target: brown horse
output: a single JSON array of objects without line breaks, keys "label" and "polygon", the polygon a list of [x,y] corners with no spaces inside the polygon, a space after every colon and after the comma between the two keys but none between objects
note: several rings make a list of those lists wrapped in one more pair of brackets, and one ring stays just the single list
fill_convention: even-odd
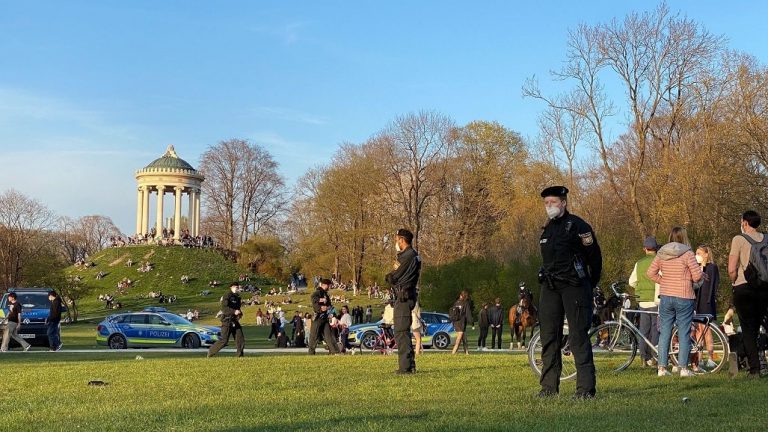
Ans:
[{"label": "brown horse", "polygon": [[511,307],[509,311],[509,320],[511,331],[512,340],[509,347],[512,348],[516,337],[518,348],[526,346],[526,329],[531,328],[531,338],[534,332],[533,328],[537,322],[537,311],[527,296],[520,299],[519,303]]}]

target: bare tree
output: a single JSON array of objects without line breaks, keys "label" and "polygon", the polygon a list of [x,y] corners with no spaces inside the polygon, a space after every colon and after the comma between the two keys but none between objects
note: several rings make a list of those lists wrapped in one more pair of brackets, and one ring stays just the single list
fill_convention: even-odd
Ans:
[{"label": "bare tree", "polygon": [[51,211],[39,202],[11,189],[0,194],[0,287],[5,289],[19,285],[23,280],[25,265],[40,250],[45,247],[46,238],[44,234],[53,226],[54,216]]},{"label": "bare tree", "polygon": [[445,171],[447,161],[454,148],[455,138],[453,133],[454,123],[449,117],[433,111],[421,111],[421,112],[396,118],[380,135],[376,141],[384,155],[383,159],[388,172],[384,189],[391,203],[400,209],[402,224],[412,229],[414,234],[414,247],[418,248],[425,220],[425,212],[428,203],[436,197],[446,186]]},{"label": "bare tree", "polygon": [[[622,21],[616,20],[592,27],[584,25],[569,33],[567,61],[560,71],[553,73],[555,79],[574,82],[574,90],[564,95],[551,97],[543,95],[534,79],[529,79],[523,89],[524,95],[545,101],[550,108],[566,111],[584,119],[589,126],[590,138],[598,153],[604,174],[615,194],[631,215],[636,230],[640,235],[648,231],[648,226],[639,197],[639,189],[643,175],[646,171],[651,144],[656,142],[667,159],[673,149],[680,118],[685,114],[689,96],[698,76],[707,70],[722,47],[722,38],[714,36],[690,19],[671,13],[666,5],[662,4],[651,13],[630,13]],[[617,113],[606,92],[603,82],[612,80],[624,87],[626,98],[623,111],[637,150],[633,159],[626,165],[618,167],[612,164],[614,142],[609,135],[605,119]],[[619,185],[617,169],[625,169],[628,181],[624,188]]]},{"label": "bare tree", "polygon": [[203,198],[206,215],[205,225],[211,233],[221,241],[227,248],[232,249],[240,245],[252,234],[258,234],[269,225],[286,205],[284,181],[277,171],[278,165],[267,151],[259,146],[244,140],[230,139],[208,148],[201,158],[200,169],[207,179],[203,184]]}]

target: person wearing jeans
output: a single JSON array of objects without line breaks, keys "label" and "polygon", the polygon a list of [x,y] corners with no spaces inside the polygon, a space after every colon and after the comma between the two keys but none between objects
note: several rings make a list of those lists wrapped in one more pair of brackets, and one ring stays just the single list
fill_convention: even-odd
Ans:
[{"label": "person wearing jeans", "polygon": [[46,321],[47,325],[47,333],[50,351],[57,351],[61,349],[62,345],[60,337],[60,331],[61,327],[60,325],[62,309],[62,303],[60,298],[55,291],[50,291],[48,294],[48,298],[50,302],[49,315]]},{"label": "person wearing jeans", "polygon": [[695,294],[693,290],[693,282],[699,282],[704,276],[701,267],[696,261],[694,253],[691,249],[686,230],[682,227],[674,227],[669,236],[669,242],[660,249],[647,271],[646,275],[660,286],[659,290],[661,298],[659,309],[659,319],[661,326],[659,345],[658,376],[666,376],[671,374],[667,370],[669,349],[673,323],[677,323],[679,344],[678,362],[681,377],[689,377],[695,374],[687,368],[690,351],[690,335],[695,298]]},{"label": "person wearing jeans", "polygon": [[[678,364],[681,368],[681,376],[688,376],[692,375],[684,371],[688,363],[691,346],[690,334],[694,308],[694,300],[671,296],[662,295],[659,310],[659,318],[661,326],[658,367],[660,371],[667,366],[673,325],[676,324],[678,329],[678,339],[679,343]],[[660,373],[659,376],[667,375],[667,373]]]}]

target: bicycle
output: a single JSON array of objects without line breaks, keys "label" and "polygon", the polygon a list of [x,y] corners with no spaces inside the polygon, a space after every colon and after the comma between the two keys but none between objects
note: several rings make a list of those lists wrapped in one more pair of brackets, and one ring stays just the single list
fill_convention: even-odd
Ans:
[{"label": "bicycle", "polygon": [[[608,321],[590,330],[589,337],[592,348],[596,372],[619,372],[628,368],[636,357],[638,346],[638,340],[642,339],[658,358],[658,348],[642,335],[640,331],[626,315],[630,313],[659,314],[655,312],[630,309],[624,305],[635,296],[618,292],[619,283],[615,283],[610,286],[615,296],[622,300],[617,321]],[[702,324],[705,330],[691,334],[691,355],[699,355],[700,370],[709,373],[715,373],[722,369],[727,360],[729,352],[728,339],[713,320],[711,315],[695,314],[692,325]],[[573,379],[576,375],[575,361],[567,343],[567,326],[564,330],[564,338],[562,348],[562,363],[561,380]],[[530,366],[537,375],[541,376],[541,342],[538,330],[531,340],[528,352]],[[669,354],[672,365],[677,365],[677,356],[679,352],[678,328],[674,327],[671,337]],[[712,354],[706,347],[707,334],[712,335]],[[700,367],[703,365],[710,365],[710,367]]]},{"label": "bicycle", "polygon": [[[390,326],[380,325],[381,331],[371,345],[370,343],[370,349],[372,354],[380,354],[391,355],[397,347],[396,341],[393,335],[389,333]],[[361,343],[361,349],[367,345]]]}]

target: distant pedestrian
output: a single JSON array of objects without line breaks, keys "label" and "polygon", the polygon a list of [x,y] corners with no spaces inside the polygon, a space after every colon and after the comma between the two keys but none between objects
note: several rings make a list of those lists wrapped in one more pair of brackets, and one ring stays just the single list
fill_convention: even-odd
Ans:
[{"label": "distant pedestrian", "polygon": [[228,344],[230,335],[233,335],[236,341],[237,357],[243,357],[245,341],[241,325],[239,321],[242,316],[241,305],[242,301],[238,293],[242,290],[238,284],[232,284],[230,287],[230,293],[226,296],[221,298],[221,335],[217,341],[209,349],[207,356],[212,357],[225,346]]},{"label": "distant pedestrian", "polygon": [[329,314],[332,306],[330,297],[327,292],[332,283],[330,279],[321,279],[319,286],[315,292],[311,295],[311,300],[315,314],[311,324],[310,334],[308,348],[308,353],[314,356],[320,336],[325,342],[327,347],[331,354],[337,354],[339,350],[332,331],[329,321],[330,319]]},{"label": "distant pedestrian", "polygon": [[465,354],[469,354],[466,336],[466,328],[470,321],[474,331],[474,323],[471,311],[471,305],[469,299],[469,293],[465,290],[460,293],[458,298],[452,307],[449,315],[454,328],[457,333],[455,343],[451,353],[456,355],[460,344],[463,344]]},{"label": "distant pedestrian", "polygon": [[28,351],[32,346],[19,335],[18,331],[21,329],[22,315],[22,305],[18,302],[16,293],[12,292],[7,295],[8,307],[7,326],[3,336],[2,343],[0,347],[0,352],[5,352],[8,350],[9,340],[12,338],[21,345],[24,351]]},{"label": "distant pedestrian", "polygon": [[489,308],[489,321],[492,333],[492,342],[491,349],[501,349],[502,345],[503,326],[504,318],[504,311],[502,307],[500,298],[496,298],[494,306]]},{"label": "distant pedestrian", "polygon": [[425,324],[421,316],[421,310],[420,306],[417,301],[412,312],[412,317],[411,332],[415,341],[414,346],[414,354],[417,355],[421,354],[423,352],[422,335],[425,332],[426,328]]},{"label": "distant pedestrian", "polygon": [[48,294],[48,298],[50,302],[49,314],[46,321],[47,327],[47,333],[50,351],[59,351],[62,347],[60,336],[61,329],[60,325],[62,309],[62,303],[61,299],[55,291],[50,291]]},{"label": "distant pedestrian", "polygon": [[368,322],[368,323],[372,322],[372,317],[373,313],[371,305],[368,305],[365,311],[366,322]]},{"label": "distant pedestrian", "polygon": [[[694,314],[707,314],[712,316],[715,321],[717,320],[717,306],[716,302],[718,285],[720,281],[719,270],[718,266],[715,264],[712,249],[706,245],[699,245],[696,250],[696,261],[701,266],[703,273],[708,276],[702,280],[701,286],[696,291],[696,300],[694,310]],[[713,369],[717,365],[714,359],[714,347],[712,334],[703,323],[696,323],[694,330],[694,340],[699,340],[698,335],[703,335],[704,339],[707,356],[705,361],[702,351],[692,356],[692,369],[697,372],[699,368]]]},{"label": "distant pedestrian", "polygon": [[477,349],[479,351],[485,350],[489,327],[490,327],[489,316],[489,308],[487,303],[483,303],[483,304],[478,315],[478,323],[480,332],[478,340],[478,344]]},{"label": "distant pedestrian", "polygon": [[651,264],[654,260],[659,246],[654,236],[647,236],[643,243],[644,257],[637,261],[629,278],[629,284],[634,290],[634,294],[637,298],[639,310],[639,329],[642,335],[650,341],[652,345],[647,344],[643,338],[639,338],[639,353],[644,366],[653,366],[657,364],[652,346],[657,346],[659,338],[658,315],[659,293],[659,285],[649,278],[646,273]]}]

